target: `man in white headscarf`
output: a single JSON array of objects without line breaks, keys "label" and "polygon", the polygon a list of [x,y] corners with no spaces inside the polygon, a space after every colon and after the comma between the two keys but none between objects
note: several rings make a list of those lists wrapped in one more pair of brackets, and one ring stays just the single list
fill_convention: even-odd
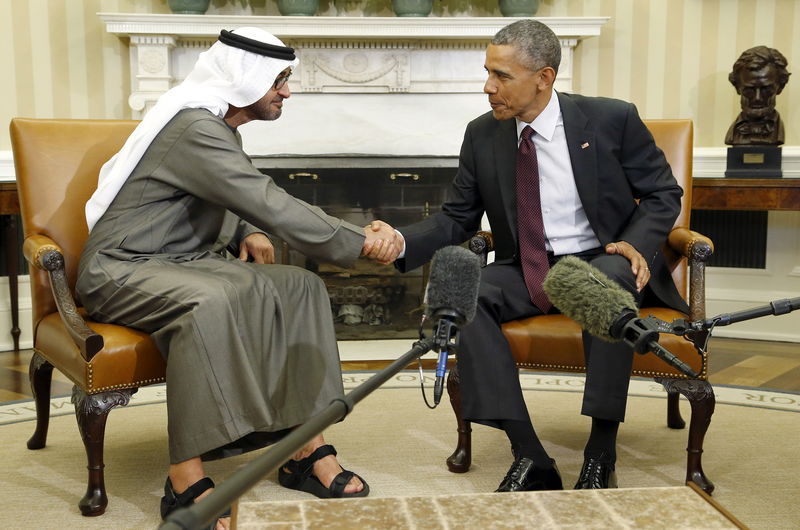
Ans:
[{"label": "man in white headscarf", "polygon": [[[293,50],[271,34],[255,28],[241,28],[233,32],[222,31],[219,41],[201,55],[185,81],[162,96],[120,150],[101,170],[98,188],[85,207],[90,234],[81,258],[76,289],[80,300],[95,320],[129,326],[150,333],[167,361],[167,376],[170,466],[162,507],[162,516],[207,494],[213,483],[204,476],[202,459],[225,457],[263,446],[320,411],[343,394],[339,360],[328,295],[320,278],[304,269],[274,264],[274,251],[265,233],[275,234],[309,257],[348,267],[364,253],[382,261],[394,251],[395,232],[384,224],[361,229],[292,197],[254,167],[242,149],[237,127],[252,120],[274,120],[280,116],[284,100],[290,96],[287,80],[297,63]],[[364,480],[339,466],[334,449],[319,436],[279,470],[280,484],[322,497],[365,496],[369,490]],[[236,221],[233,243],[240,260],[225,258],[217,249],[218,237],[232,218]],[[217,527],[226,529],[230,520],[222,518]]]}]

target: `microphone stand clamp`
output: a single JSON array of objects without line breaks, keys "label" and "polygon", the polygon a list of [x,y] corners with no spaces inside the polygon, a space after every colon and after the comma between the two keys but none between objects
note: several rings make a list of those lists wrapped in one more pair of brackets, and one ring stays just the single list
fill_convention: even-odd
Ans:
[{"label": "microphone stand clamp", "polygon": [[433,342],[433,350],[437,352],[444,351],[448,351],[457,345],[459,333],[459,326],[462,319],[457,312],[447,309],[439,309],[434,315],[433,320],[437,322],[434,329]]}]

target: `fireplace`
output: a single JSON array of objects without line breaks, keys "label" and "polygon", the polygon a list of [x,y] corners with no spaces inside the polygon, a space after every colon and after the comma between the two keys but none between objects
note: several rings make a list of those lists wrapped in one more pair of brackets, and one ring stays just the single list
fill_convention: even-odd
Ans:
[{"label": "fireplace", "polygon": [[[457,161],[451,157],[267,157],[253,159],[256,166],[294,196],[320,207],[328,213],[362,227],[375,219],[381,219],[397,227],[419,221],[440,207],[454,174]],[[303,267],[318,273],[327,286],[334,316],[337,335],[340,339],[393,338],[412,338],[417,337],[428,270],[427,266],[401,275],[393,266],[384,266],[363,258],[359,259],[353,268],[345,269],[312,260],[289,248],[284,242],[276,240],[276,261]]]}]

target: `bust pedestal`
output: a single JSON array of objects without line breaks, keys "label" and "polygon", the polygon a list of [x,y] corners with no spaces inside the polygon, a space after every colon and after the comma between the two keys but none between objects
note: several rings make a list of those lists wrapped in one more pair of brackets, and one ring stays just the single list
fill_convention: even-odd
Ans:
[{"label": "bust pedestal", "polygon": [[727,148],[727,166],[725,172],[725,177],[736,178],[782,178],[781,159],[781,147],[773,145],[738,145]]}]

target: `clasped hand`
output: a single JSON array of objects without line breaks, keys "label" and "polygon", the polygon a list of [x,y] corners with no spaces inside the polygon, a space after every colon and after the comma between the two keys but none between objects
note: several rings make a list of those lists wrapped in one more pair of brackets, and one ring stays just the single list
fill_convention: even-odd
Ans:
[{"label": "clasped hand", "polygon": [[398,256],[404,247],[404,241],[401,235],[391,226],[385,222],[376,220],[364,227],[365,236],[366,238],[362,250],[362,256],[373,259],[382,264],[389,264],[396,260]]}]

